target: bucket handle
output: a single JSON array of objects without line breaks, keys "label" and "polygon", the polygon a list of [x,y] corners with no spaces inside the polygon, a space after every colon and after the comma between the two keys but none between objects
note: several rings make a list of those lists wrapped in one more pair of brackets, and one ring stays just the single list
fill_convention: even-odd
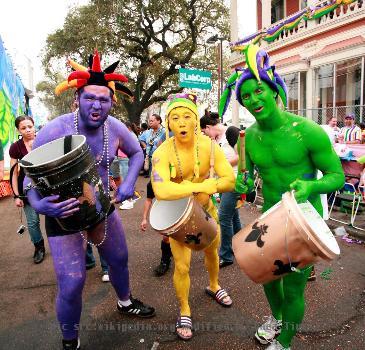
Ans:
[{"label": "bucket handle", "polygon": [[[292,267],[292,262],[289,254],[287,238],[287,234],[288,228],[289,218],[291,214],[291,210],[289,208],[286,219],[285,230],[284,236],[285,238],[285,248],[287,257],[289,262],[290,268],[291,271],[296,273],[303,274],[309,269],[312,269],[312,264],[307,268],[305,270],[301,270],[293,266]],[[294,195],[295,190],[291,190],[293,191],[290,191],[290,194],[295,200]]]}]

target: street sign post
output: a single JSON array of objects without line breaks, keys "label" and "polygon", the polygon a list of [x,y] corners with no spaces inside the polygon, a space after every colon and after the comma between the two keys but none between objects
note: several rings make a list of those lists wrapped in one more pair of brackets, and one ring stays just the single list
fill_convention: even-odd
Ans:
[{"label": "street sign post", "polygon": [[180,68],[179,71],[179,86],[181,87],[192,88],[197,89],[210,90],[212,86],[211,81],[211,73],[210,71],[198,70],[194,70],[190,69]]}]

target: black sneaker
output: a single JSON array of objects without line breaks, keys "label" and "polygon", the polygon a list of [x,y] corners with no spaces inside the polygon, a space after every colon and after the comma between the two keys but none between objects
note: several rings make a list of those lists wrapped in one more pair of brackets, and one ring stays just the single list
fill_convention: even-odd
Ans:
[{"label": "black sneaker", "polygon": [[233,264],[233,261],[229,261],[221,260],[219,262],[219,267],[222,268],[229,266]]},{"label": "black sneaker", "polygon": [[80,339],[76,338],[77,339],[67,340],[62,340],[63,348],[63,350],[79,350],[81,349],[80,344]]},{"label": "black sneaker", "polygon": [[148,305],[142,304],[144,303],[139,300],[131,297],[130,295],[130,299],[132,303],[128,306],[122,306],[122,304],[118,300],[117,307],[118,311],[122,314],[133,315],[143,318],[147,318],[155,316],[155,309],[152,307]]},{"label": "black sneaker", "polygon": [[164,275],[169,269],[169,264],[165,263],[166,262],[161,261],[159,265],[154,269],[154,274],[156,277],[160,277]]}]

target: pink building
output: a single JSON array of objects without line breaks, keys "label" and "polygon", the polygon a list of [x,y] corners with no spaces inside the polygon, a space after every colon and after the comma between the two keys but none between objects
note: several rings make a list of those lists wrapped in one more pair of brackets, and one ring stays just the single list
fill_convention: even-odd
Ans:
[{"label": "pink building", "polygon": [[[336,116],[341,124],[345,115],[350,112],[355,113],[357,123],[365,121],[365,10],[365,0],[328,0],[324,1],[306,0],[257,0],[257,24],[258,32],[239,40],[243,45],[254,41],[268,52],[279,73],[284,78],[289,90],[289,110],[312,119],[323,125],[331,116]],[[231,67],[242,65],[242,55],[233,54],[231,60]]]}]

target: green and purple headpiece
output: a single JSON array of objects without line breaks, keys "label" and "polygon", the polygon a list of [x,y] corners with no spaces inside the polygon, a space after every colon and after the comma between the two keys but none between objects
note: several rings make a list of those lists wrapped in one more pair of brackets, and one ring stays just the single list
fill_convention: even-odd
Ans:
[{"label": "green and purple headpiece", "polygon": [[234,73],[229,77],[219,102],[219,116],[222,118],[226,111],[230,101],[232,91],[235,90],[237,100],[243,107],[243,103],[240,92],[241,87],[244,82],[249,79],[255,79],[260,82],[264,81],[277,93],[285,107],[287,107],[287,88],[283,80],[275,71],[275,66],[270,66],[269,59],[267,52],[255,45],[251,44],[246,46],[244,52],[246,59],[247,68],[237,67]]}]

